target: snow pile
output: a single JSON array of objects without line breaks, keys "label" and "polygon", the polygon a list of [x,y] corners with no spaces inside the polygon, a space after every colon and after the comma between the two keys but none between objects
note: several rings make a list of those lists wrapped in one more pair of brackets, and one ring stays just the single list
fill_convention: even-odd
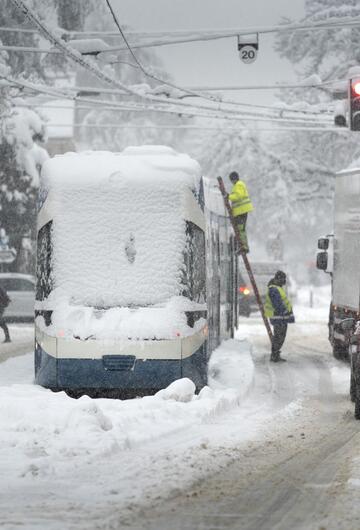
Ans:
[{"label": "snow pile", "polygon": [[[209,380],[212,387],[218,389],[223,389],[229,387],[241,389],[242,388],[250,389],[254,376],[254,365],[252,359],[247,350],[248,346],[244,347],[248,343],[244,341],[235,341],[231,340],[224,343],[212,353],[209,364]],[[236,367],[241,364],[242,369],[240,370]]]},{"label": "snow pile", "polygon": [[[186,242],[185,224],[183,213],[183,198],[186,190],[197,190],[199,183],[200,171],[199,164],[186,155],[177,153],[169,147],[159,146],[128,147],[121,153],[96,152],[70,153],[48,160],[42,169],[43,188],[48,189],[53,215],[53,267],[54,289],[47,301],[53,307],[58,307],[53,315],[53,321],[65,328],[72,319],[90,334],[94,334],[94,327],[101,333],[107,323],[113,330],[126,319],[129,323],[132,333],[149,314],[115,310],[104,315],[98,312],[95,316],[91,306],[100,309],[147,306],[157,304],[164,304],[181,293],[181,283],[183,271],[183,252]],[[74,306],[81,306],[76,312]]]},{"label": "snow pile", "polygon": [[[93,400],[86,396],[76,400],[70,398],[63,392],[57,393],[29,384],[32,376],[32,355],[0,363],[1,386],[0,391],[0,442],[2,449],[2,475],[11,480],[15,477],[19,479],[49,477],[53,479],[64,473],[81,473],[81,469],[100,457],[105,457],[146,444],[153,440],[162,439],[162,443],[166,443],[166,436],[181,429],[189,429],[196,424],[211,422],[214,417],[237,406],[247,391],[253,371],[248,345],[244,342],[228,341],[223,352],[221,347],[216,352],[217,363],[221,361],[222,353],[225,361],[233,355],[232,369],[240,374],[235,378],[241,385],[231,389],[231,384],[227,386],[224,376],[218,388],[205,387],[199,395],[195,395],[195,385],[188,379],[178,380],[154,396],[124,401],[107,399]],[[27,367],[28,373],[23,375],[23,384],[11,384],[14,378],[19,381],[17,374],[20,360]]]},{"label": "snow pile", "polygon": [[118,307],[102,310],[93,307],[77,306],[71,305],[67,302],[57,302],[56,309],[53,313],[51,326],[46,326],[42,316],[36,317],[36,322],[40,329],[50,335],[68,338],[75,336],[81,339],[93,338],[102,339],[131,339],[135,340],[150,339],[174,339],[191,335],[195,332],[201,330],[206,324],[206,320],[202,318],[197,320],[193,328],[188,325],[185,311],[202,311],[206,309],[205,305],[192,302],[183,297],[173,297],[162,307],[153,306],[136,308]]},{"label": "snow pile", "polygon": [[188,402],[192,400],[195,394],[196,389],[195,385],[191,380],[187,378],[183,378],[175,381],[166,388],[159,391],[156,396],[164,400],[173,400],[183,402]]}]

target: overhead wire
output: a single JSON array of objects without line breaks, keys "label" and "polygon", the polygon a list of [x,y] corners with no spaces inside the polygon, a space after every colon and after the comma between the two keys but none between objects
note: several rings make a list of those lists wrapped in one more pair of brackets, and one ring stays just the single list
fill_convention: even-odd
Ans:
[{"label": "overhead wire", "polygon": [[68,57],[94,75],[103,82],[124,90],[128,93],[141,99],[145,100],[169,105],[173,104],[187,108],[199,108],[207,110],[237,114],[236,110],[221,108],[222,103],[217,103],[217,107],[204,105],[200,106],[191,103],[168,97],[164,98],[152,95],[148,93],[139,92],[110,76],[102,71],[93,63],[83,57],[77,50],[70,46],[51,31],[39,18],[35,13],[33,9],[29,8],[23,0],[11,0],[33,24],[37,26],[44,37],[57,47]]},{"label": "overhead wire", "polygon": [[215,87],[213,86],[199,86],[193,87],[197,90],[212,91],[216,90],[221,91],[253,90],[272,89],[282,89],[305,88],[321,88],[333,85],[333,84],[340,83],[344,81],[343,79],[332,79],[323,81],[316,83],[306,82],[306,79],[302,82],[288,83],[278,83],[266,85],[228,85]]},{"label": "overhead wire", "polygon": [[110,0],[105,0],[108,7],[112,16],[113,20],[117,27],[119,31],[121,36],[125,43],[127,49],[130,53],[133,59],[139,68],[145,76],[162,84],[170,87],[174,89],[179,90],[189,95],[203,98],[208,100],[213,101],[212,97],[201,94],[198,93],[186,88],[180,87],[173,83],[167,80],[162,79],[148,71],[143,65],[137,57],[133,51],[128,41],[120,24],[117,16],[113,8]]},{"label": "overhead wire", "polygon": [[[319,121],[312,121],[303,119],[291,118],[276,118],[268,116],[251,115],[228,115],[223,113],[219,114],[206,112],[196,112],[180,109],[174,109],[151,106],[144,107],[139,103],[120,103],[103,100],[97,100],[75,96],[65,93],[55,92],[46,88],[43,90],[39,87],[35,85],[35,91],[58,98],[67,99],[76,102],[94,105],[94,110],[99,107],[103,110],[119,110],[133,112],[157,112],[185,116],[221,120],[265,122],[282,123],[289,123],[312,126],[319,125]],[[34,84],[24,81],[16,81],[18,86],[34,90]],[[4,78],[10,81],[15,81],[9,78]],[[324,125],[331,123],[323,121]],[[22,106],[21,104],[15,106]]]},{"label": "overhead wire", "polygon": [[[176,115],[179,115],[179,111],[166,109],[156,108],[149,109],[144,107],[136,106],[130,106],[133,104],[119,104],[115,106],[111,104],[112,102],[103,101],[99,102],[92,100],[81,98],[69,98],[69,100],[78,102],[80,104],[76,106],[76,110],[97,110],[100,102],[100,110],[108,110],[124,112],[124,111],[135,112],[145,112],[152,111],[150,112],[168,113]],[[70,106],[60,105],[51,105],[52,101],[46,100],[47,101],[33,102],[32,104],[22,103],[16,103],[15,107],[24,107],[31,108],[35,107],[41,110],[52,109],[62,109],[67,110]],[[223,116],[215,116],[207,114],[202,114],[184,113],[183,111],[182,115],[192,117],[223,119]],[[314,122],[305,122],[311,125],[318,124],[318,121]],[[282,120],[278,123],[285,122],[291,122],[291,118],[290,120]],[[246,114],[243,118],[238,118],[240,119],[247,120]],[[260,116],[256,121],[263,121]],[[233,119],[231,116],[229,119]]]},{"label": "overhead wire", "polygon": [[[217,101],[221,103],[234,105],[242,107],[258,108],[270,110],[274,112],[281,112],[279,113],[289,112],[305,114],[318,115],[324,115],[325,111],[314,111],[307,109],[294,109],[290,107],[271,105],[264,105],[237,101],[233,101],[218,99]],[[98,88],[88,87],[70,87],[71,90],[78,91],[95,91],[101,93],[105,93],[117,95],[127,95],[125,92],[117,89]],[[213,90],[217,90],[217,88],[213,88]]]},{"label": "overhead wire", "polygon": [[57,50],[49,49],[45,49],[37,47],[26,46],[8,45],[0,45],[0,51],[14,51],[28,53],[44,53],[57,54],[62,53]]},{"label": "overhead wire", "polygon": [[156,112],[194,117],[231,120],[266,121],[281,123],[317,124],[322,123],[325,125],[331,122],[327,120],[315,121],[304,118],[285,117],[279,118],[267,115],[263,115],[247,112],[238,115],[221,113],[220,115],[216,113],[216,110],[209,113],[209,111],[204,112],[200,106],[195,113],[191,110],[163,108],[158,106],[145,106],[141,103],[127,102],[118,102],[88,98],[72,95],[67,92],[61,92],[50,89],[25,81],[14,80],[10,77],[2,77],[17,86],[60,99],[66,99],[82,103],[87,103],[92,105],[94,110],[98,107],[102,110],[112,110],[133,111],[137,112],[144,111]]},{"label": "overhead wire", "polygon": [[[181,30],[148,32],[142,31],[143,32],[129,30],[128,35],[134,38],[147,38],[176,37],[185,39],[188,38],[193,39],[184,42],[193,42],[194,40],[207,40],[225,38],[230,38],[239,35],[262,34],[287,32],[292,31],[312,31],[334,29],[341,27],[355,27],[360,25],[360,17],[347,17],[343,18],[338,18],[334,21],[324,20],[310,23],[306,22],[284,24],[280,24],[272,26],[261,26],[245,27],[226,29],[210,29]],[[119,36],[119,33],[112,31],[70,31],[59,28],[62,33],[70,37],[83,36],[103,36],[114,37]],[[36,29],[0,27],[0,31],[32,33],[39,32]],[[179,40],[160,41],[159,45],[179,43]],[[139,47],[142,45],[137,46],[133,43],[132,47]],[[145,46],[151,46],[147,42]]]},{"label": "overhead wire", "polygon": [[[105,0],[109,8],[113,18],[126,45],[136,63],[136,65],[130,65],[135,67],[137,65],[146,76],[161,83],[181,91],[189,95],[198,97],[212,101],[214,101],[214,97],[209,97],[202,93],[199,93],[191,89],[184,88],[163,80],[147,71],[143,66],[134,53],[124,33],[113,9],[110,0]],[[224,105],[238,106],[242,107],[247,105],[240,102],[231,100],[216,99],[218,102]],[[287,112],[297,112],[308,113],[304,112],[296,110],[282,109],[278,111],[282,113]],[[46,53],[61,53],[61,50],[47,50]],[[237,89],[246,89],[255,88],[259,89],[261,87],[237,87]],[[276,85],[276,88],[284,88],[284,85]],[[139,97],[143,97],[143,94],[135,93]],[[36,50],[33,48],[26,48],[33,51]],[[207,88],[210,90],[215,90],[213,87]],[[266,108],[266,106],[257,106],[260,108]],[[317,84],[312,87],[318,87],[321,85]],[[227,111],[230,109],[217,109]],[[274,108],[269,109],[274,112]],[[330,82],[323,83],[328,85]],[[15,49],[19,50],[19,48],[11,48]],[[322,114],[320,111],[318,115]],[[8,49],[11,47],[5,47]],[[275,89],[275,86],[271,87]],[[267,86],[262,88],[268,88]]]},{"label": "overhead wire", "polygon": [[[288,113],[303,114],[311,116],[326,116],[327,112],[325,111],[314,111],[308,110],[294,109],[283,107],[267,105],[263,105],[248,103],[236,102],[238,106],[242,107],[258,109],[265,109],[280,114],[280,118],[281,117],[285,118],[284,113]],[[93,87],[69,87],[65,89],[68,91],[74,92],[74,91],[78,94],[83,91],[85,92],[88,91],[90,92],[119,95],[127,95],[124,91],[117,89],[112,89]],[[33,85],[29,88],[36,90],[37,85]],[[19,83],[14,80],[13,81],[14,85]],[[38,88],[44,89],[44,85],[42,85]],[[53,89],[49,89],[49,93]],[[199,106],[196,108],[204,108]],[[65,90],[64,88],[61,90]]]},{"label": "overhead wire", "polygon": [[[292,89],[301,88],[309,89],[314,88],[323,89],[335,84],[344,82],[344,80],[334,79],[325,81],[318,83],[279,83],[268,85],[235,85],[225,86],[183,87],[179,87],[149,74],[154,79],[161,81],[162,83],[187,93],[192,96],[197,97],[211,101],[229,105],[256,106],[253,104],[249,104],[227,99],[225,100],[220,97],[208,97],[203,93],[198,92],[203,91],[207,92],[212,91],[220,92],[223,91],[256,90]],[[0,50],[42,53],[59,54],[63,53],[59,50],[33,47],[15,46],[0,46]],[[127,61],[120,60],[105,64],[113,64],[118,63],[125,64],[134,68],[140,68],[135,64],[130,63]],[[281,108],[280,110],[284,110],[294,112],[314,113],[314,111],[308,111],[296,109],[285,109]],[[276,109],[276,106],[255,105],[258,107]]]},{"label": "overhead wire", "polygon": [[[102,71],[95,65],[87,60],[76,50],[54,35],[51,31],[35,14],[33,10],[29,8],[23,0],[11,0],[38,28],[41,32],[50,42],[56,46],[67,56],[105,82],[141,99],[162,104],[191,109],[191,114],[195,115],[195,110],[203,112],[207,111],[221,113],[225,119],[235,118],[241,120],[245,118],[244,113],[240,114],[236,111],[232,109],[224,108],[225,103],[218,103],[217,107],[201,105],[201,106],[171,98],[163,98],[144,93],[139,92],[109,76]],[[301,122],[298,120],[286,118],[273,118],[257,116],[255,119],[261,119],[262,121]],[[98,101],[93,101],[90,103],[101,104],[108,104],[108,102]],[[162,113],[165,109],[153,108],[148,110],[155,110]],[[183,108],[180,112],[178,108],[175,110],[169,110],[173,113],[184,112]],[[213,114],[210,116],[219,119],[222,117]],[[200,114],[200,116],[205,116],[205,114]],[[308,123],[303,119],[303,123]]]},{"label": "overhead wire", "polygon": [[349,133],[349,129],[345,128],[327,127],[328,128],[320,127],[293,127],[289,126],[273,127],[268,127],[258,126],[250,128],[242,125],[236,126],[217,127],[213,126],[180,125],[160,125],[156,124],[152,125],[120,124],[110,123],[102,123],[98,124],[94,123],[76,123],[74,124],[50,124],[54,127],[74,127],[79,128],[83,127],[88,128],[102,128],[135,129],[170,129],[201,130],[215,130],[221,132],[228,131],[245,130],[249,132],[272,131],[270,132],[285,131],[295,131],[318,132],[326,132]]},{"label": "overhead wire", "polygon": [[[326,111],[317,111],[297,109],[293,109],[290,107],[270,105],[264,105],[251,103],[241,102],[236,102],[238,106],[250,108],[257,108],[270,110],[273,112],[278,112],[282,114],[285,112],[287,113],[306,114],[312,115],[314,116],[319,115],[324,116]],[[91,87],[86,86],[82,87],[75,86],[71,86],[66,89],[77,93],[84,91],[97,92],[100,94],[123,95],[121,96],[127,95],[125,92],[118,89]]]},{"label": "overhead wire", "polygon": [[[105,74],[96,66],[87,60],[84,59],[84,57],[71,47],[66,45],[66,43],[51,32],[39,19],[35,14],[34,11],[29,8],[23,0],[12,0],[15,5],[37,26],[44,36],[70,58],[92,73],[104,82],[111,84],[126,91],[130,94],[140,98],[158,102],[165,102],[168,104],[174,104],[193,108],[200,107],[191,103],[175,100],[171,98],[166,99],[152,95],[140,93],[134,90],[129,87]],[[217,111],[233,112],[229,109],[224,109],[219,105],[233,105],[239,102],[231,102],[223,101],[218,103]],[[208,110],[215,110],[211,107],[207,107]],[[203,104],[200,108],[206,108]],[[182,88],[176,87],[181,90],[185,90]],[[207,97],[203,95],[200,95],[200,97]]]},{"label": "overhead wire", "polygon": [[[304,31],[336,29],[340,27],[344,28],[348,27],[350,28],[360,26],[360,18],[353,18],[342,20],[332,23],[327,23],[323,21],[319,23],[311,24],[299,24],[279,25],[271,27],[258,27],[217,31],[212,33],[208,30],[188,32],[194,35],[188,37],[184,36],[176,39],[158,40],[142,43],[133,43],[132,48],[137,49],[189,43],[205,41],[218,40],[244,35],[278,33],[292,31]],[[113,47],[106,52],[117,51],[122,51],[126,49],[125,47]],[[197,37],[194,33],[198,33]]]},{"label": "overhead wire", "polygon": [[174,100],[173,98],[163,98],[144,93],[138,92],[130,87],[106,74],[94,64],[82,56],[77,50],[70,46],[51,31],[45,23],[43,23],[35,13],[33,9],[29,8],[23,0],[12,0],[13,4],[22,11],[25,16],[36,26],[37,26],[43,36],[59,49],[68,57],[81,66],[86,69],[103,82],[110,84],[124,90],[130,94],[144,100],[159,102],[166,102],[167,104],[171,104],[175,103],[184,107],[190,107],[193,105],[187,102]]}]

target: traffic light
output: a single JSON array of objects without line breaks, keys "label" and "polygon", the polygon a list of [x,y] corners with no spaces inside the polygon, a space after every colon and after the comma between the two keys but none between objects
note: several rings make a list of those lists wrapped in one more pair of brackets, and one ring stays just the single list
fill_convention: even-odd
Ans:
[{"label": "traffic light", "polygon": [[360,131],[360,77],[356,77],[349,80],[349,119],[350,129],[354,131]]},{"label": "traffic light", "polygon": [[337,101],[334,107],[334,122],[336,126],[341,127],[346,127],[347,125],[347,109],[348,105],[347,100],[343,100],[341,101]]}]

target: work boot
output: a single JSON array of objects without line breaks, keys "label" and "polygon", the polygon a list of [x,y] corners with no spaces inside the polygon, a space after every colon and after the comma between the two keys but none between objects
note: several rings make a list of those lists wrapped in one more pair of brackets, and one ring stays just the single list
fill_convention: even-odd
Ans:
[{"label": "work boot", "polygon": [[270,361],[273,362],[278,362],[280,358],[280,352],[272,352],[270,357]]},{"label": "work boot", "polygon": [[287,362],[287,360],[283,358],[280,356],[279,356],[277,360],[277,362]]},{"label": "work boot", "polygon": [[10,343],[11,341],[10,337],[6,337],[4,341],[2,342],[5,343]]}]

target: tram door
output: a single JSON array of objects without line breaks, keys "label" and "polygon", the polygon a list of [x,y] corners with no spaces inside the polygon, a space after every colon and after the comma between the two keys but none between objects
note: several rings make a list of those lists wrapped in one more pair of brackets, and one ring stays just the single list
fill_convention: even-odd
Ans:
[{"label": "tram door", "polygon": [[231,242],[228,219],[224,217],[221,217],[219,230],[220,238],[220,335],[222,340],[224,339],[233,337],[233,291],[232,287],[233,281],[233,255],[230,242]]},{"label": "tram door", "polygon": [[209,352],[211,352],[220,344],[220,268],[220,243],[218,217],[212,213],[210,213],[210,221],[207,227],[207,257],[206,261],[207,265],[207,300],[209,332],[208,340]]},{"label": "tram door", "polygon": [[230,319],[230,330],[231,338],[235,337],[234,336],[234,332],[238,327],[238,262],[239,258],[235,250],[236,245],[234,236],[232,235],[229,240],[230,254],[230,264],[229,287],[229,294],[230,312],[231,310]]}]

